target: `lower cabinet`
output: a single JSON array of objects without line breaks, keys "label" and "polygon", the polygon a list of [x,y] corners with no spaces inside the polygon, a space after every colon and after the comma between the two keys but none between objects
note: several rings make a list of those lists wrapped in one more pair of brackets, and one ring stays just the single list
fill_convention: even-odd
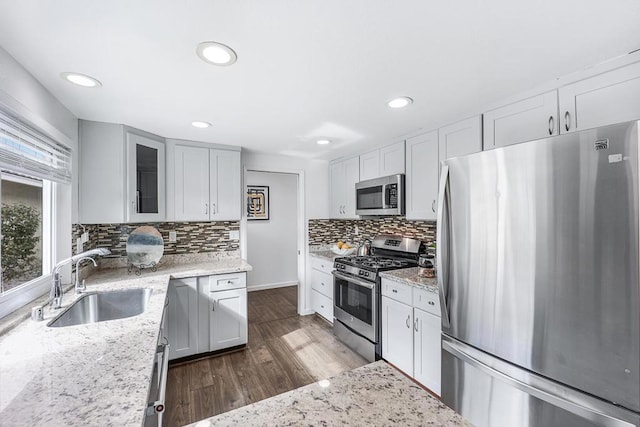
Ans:
[{"label": "lower cabinet", "polygon": [[170,346],[170,360],[227,348],[247,343],[248,332],[247,319],[247,305],[246,272],[238,273],[195,277],[170,280],[167,298],[166,326],[167,336]]},{"label": "lower cabinet", "polygon": [[331,273],[333,269],[333,265],[332,261],[316,257],[310,257],[310,263],[311,267],[310,274],[311,285],[312,289],[311,296],[312,307],[314,311],[333,324],[333,277]]},{"label": "lower cabinet", "polygon": [[232,290],[212,292],[210,304],[211,308],[210,317],[210,351],[218,350],[248,343],[247,342],[247,290],[245,288]]},{"label": "lower cabinet", "polygon": [[382,357],[438,395],[441,391],[441,323],[439,301],[437,294],[402,283],[384,278],[382,282]]},{"label": "lower cabinet", "polygon": [[384,296],[382,298],[382,334],[383,338],[382,347],[383,357],[388,361],[409,375],[413,376],[413,342],[414,338],[413,327],[413,309],[412,307]]}]

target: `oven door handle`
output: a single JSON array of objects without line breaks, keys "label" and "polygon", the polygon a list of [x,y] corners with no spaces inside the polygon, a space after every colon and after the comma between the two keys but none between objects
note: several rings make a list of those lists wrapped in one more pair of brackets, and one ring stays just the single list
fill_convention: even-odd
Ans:
[{"label": "oven door handle", "polygon": [[358,285],[369,289],[373,289],[375,287],[375,283],[368,282],[352,276],[348,276],[344,274],[338,272],[334,270],[332,273],[336,278],[344,280]]}]

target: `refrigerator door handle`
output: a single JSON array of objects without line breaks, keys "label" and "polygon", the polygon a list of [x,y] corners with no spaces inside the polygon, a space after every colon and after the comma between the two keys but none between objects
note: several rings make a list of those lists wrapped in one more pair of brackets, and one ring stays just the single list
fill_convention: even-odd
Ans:
[{"label": "refrigerator door handle", "polygon": [[[576,391],[570,387],[559,384],[520,368],[513,367],[508,363],[461,343],[443,334],[442,339],[442,349],[450,354],[490,376],[536,398],[574,414],[596,425],[611,427],[636,427],[637,414],[625,409]],[[524,376],[520,380],[519,376]]]},{"label": "refrigerator door handle", "polygon": [[450,320],[448,308],[448,274],[449,268],[448,261],[449,219],[449,200],[448,193],[449,171],[448,165],[444,164],[441,171],[438,198],[438,204],[436,240],[437,240],[436,249],[436,266],[437,272],[436,276],[440,297],[442,317],[442,325],[445,329],[450,327]]}]

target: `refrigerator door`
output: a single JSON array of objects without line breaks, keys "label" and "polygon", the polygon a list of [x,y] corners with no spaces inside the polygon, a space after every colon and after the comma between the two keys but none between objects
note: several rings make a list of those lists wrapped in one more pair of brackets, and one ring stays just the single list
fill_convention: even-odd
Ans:
[{"label": "refrigerator door", "polygon": [[638,286],[638,123],[632,122],[512,146],[448,160],[444,163],[437,239],[443,325],[443,332],[461,341],[507,361],[635,411],[640,411],[639,301]]},{"label": "refrigerator door", "polygon": [[448,373],[448,380],[442,383],[442,398],[445,403],[468,420],[478,427],[512,426],[525,427],[604,427],[638,427],[640,423],[640,416],[635,413],[516,367],[448,337],[443,336],[442,364]]}]

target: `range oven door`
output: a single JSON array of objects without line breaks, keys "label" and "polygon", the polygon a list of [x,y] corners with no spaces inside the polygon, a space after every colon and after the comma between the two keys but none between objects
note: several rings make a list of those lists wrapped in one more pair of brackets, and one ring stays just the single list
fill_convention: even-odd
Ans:
[{"label": "range oven door", "polygon": [[375,282],[366,281],[359,278],[335,271],[333,271],[334,279],[334,315],[336,319],[373,343],[378,343],[377,312],[376,303],[378,298],[376,286]]}]

